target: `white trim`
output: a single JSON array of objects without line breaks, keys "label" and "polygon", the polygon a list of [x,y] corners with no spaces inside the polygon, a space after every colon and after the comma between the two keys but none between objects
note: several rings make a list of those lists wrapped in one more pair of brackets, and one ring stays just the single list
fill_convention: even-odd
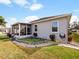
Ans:
[{"label": "white trim", "polygon": [[22,36],[15,35],[16,38],[26,38],[31,36],[33,35],[20,35]]},{"label": "white trim", "polygon": [[27,34],[27,25],[24,27],[26,27],[25,31],[26,29],[26,36]]},{"label": "white trim", "polygon": [[[57,28],[58,26],[57,32],[53,32],[52,30],[52,33],[59,33],[59,21],[57,20],[53,21],[52,20],[52,24],[54,22],[57,22]],[[51,29],[52,29],[52,28],[51,27]]]},{"label": "white trim", "polygon": [[20,35],[20,24],[18,24],[19,26],[19,37]]}]

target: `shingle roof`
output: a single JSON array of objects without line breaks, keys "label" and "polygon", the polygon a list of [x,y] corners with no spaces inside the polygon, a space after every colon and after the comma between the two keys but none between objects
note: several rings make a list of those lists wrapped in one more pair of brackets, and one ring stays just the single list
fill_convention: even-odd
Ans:
[{"label": "shingle roof", "polygon": [[12,25],[13,26],[19,24],[28,25],[30,23],[24,23],[18,22]]},{"label": "shingle roof", "polygon": [[13,26],[19,24],[25,24],[25,25],[37,22],[42,21],[50,20],[53,19],[51,20],[58,18],[60,18],[68,16],[72,16],[71,12],[70,14],[65,14],[53,16],[45,17],[35,20],[29,23],[24,23],[18,22],[12,25]]},{"label": "shingle roof", "polygon": [[44,20],[48,19],[50,20],[52,18],[53,19],[60,18],[68,16],[69,16],[73,15],[71,13],[69,14],[65,14],[53,16],[45,17],[41,18],[37,20],[32,21],[31,23],[39,21],[44,21],[42,20],[46,21]]}]

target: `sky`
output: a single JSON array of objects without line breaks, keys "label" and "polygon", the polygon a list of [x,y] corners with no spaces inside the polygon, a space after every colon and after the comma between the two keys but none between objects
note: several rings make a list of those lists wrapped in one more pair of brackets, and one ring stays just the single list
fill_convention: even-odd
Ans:
[{"label": "sky", "polygon": [[11,25],[17,22],[26,22],[27,23],[33,20],[34,20],[44,17],[53,16],[62,14],[71,13],[73,14],[71,15],[73,15],[71,19],[71,23],[74,21],[79,21],[78,17],[79,19],[79,0],[0,0],[0,16],[3,16],[7,22],[7,26],[10,27],[10,25]]}]

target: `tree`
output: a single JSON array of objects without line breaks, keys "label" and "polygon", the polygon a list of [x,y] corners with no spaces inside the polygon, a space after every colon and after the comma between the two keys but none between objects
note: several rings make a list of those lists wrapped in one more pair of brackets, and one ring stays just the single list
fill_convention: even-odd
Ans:
[{"label": "tree", "polygon": [[79,30],[79,21],[76,26],[74,27]]},{"label": "tree", "polygon": [[6,23],[5,19],[1,16],[0,17],[0,25],[5,26],[6,24]]},{"label": "tree", "polygon": [[79,31],[79,22],[75,22],[75,20],[71,26],[71,29],[78,29]]}]

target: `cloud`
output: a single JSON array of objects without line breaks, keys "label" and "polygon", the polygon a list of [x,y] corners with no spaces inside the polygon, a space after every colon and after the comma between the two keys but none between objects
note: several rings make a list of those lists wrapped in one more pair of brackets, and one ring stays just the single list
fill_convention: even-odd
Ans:
[{"label": "cloud", "polygon": [[32,3],[27,0],[0,0],[0,4],[11,5],[13,4],[11,3],[17,4],[19,6],[30,9],[30,10],[35,11],[41,9],[43,6],[43,4],[39,3],[38,4],[36,0],[31,1],[33,2]]},{"label": "cloud", "polygon": [[38,3],[34,3],[30,6],[30,10],[34,11],[37,10],[41,9],[43,6],[43,5]]},{"label": "cloud", "polygon": [[14,17],[10,18],[10,20],[12,23],[12,24],[16,22],[17,22],[17,18],[12,18]]},{"label": "cloud", "polygon": [[79,9],[75,9],[77,10],[73,10],[73,12],[79,12]]},{"label": "cloud", "polygon": [[8,21],[7,22],[6,27],[11,27],[11,25],[19,21],[17,21],[17,18],[16,18],[12,17],[4,20]]},{"label": "cloud", "polygon": [[37,20],[39,18],[36,16],[27,16],[26,18],[25,16],[24,22],[28,23],[32,21]]},{"label": "cloud", "polygon": [[24,6],[23,7],[28,4],[30,3],[26,0],[13,0],[13,2],[20,6]]},{"label": "cloud", "polygon": [[71,25],[74,21],[77,22],[79,21],[79,18],[77,16],[73,15],[71,18],[70,23]]},{"label": "cloud", "polygon": [[0,4],[3,4],[8,5],[12,3],[11,0],[0,0]]},{"label": "cloud", "polygon": [[28,23],[34,20],[37,20],[39,18],[36,16],[28,16],[26,17],[22,20],[18,20],[17,18],[13,17],[6,18],[5,21],[7,21],[6,27],[11,27],[11,25],[15,23],[19,22],[23,23],[21,22],[26,23]]}]

